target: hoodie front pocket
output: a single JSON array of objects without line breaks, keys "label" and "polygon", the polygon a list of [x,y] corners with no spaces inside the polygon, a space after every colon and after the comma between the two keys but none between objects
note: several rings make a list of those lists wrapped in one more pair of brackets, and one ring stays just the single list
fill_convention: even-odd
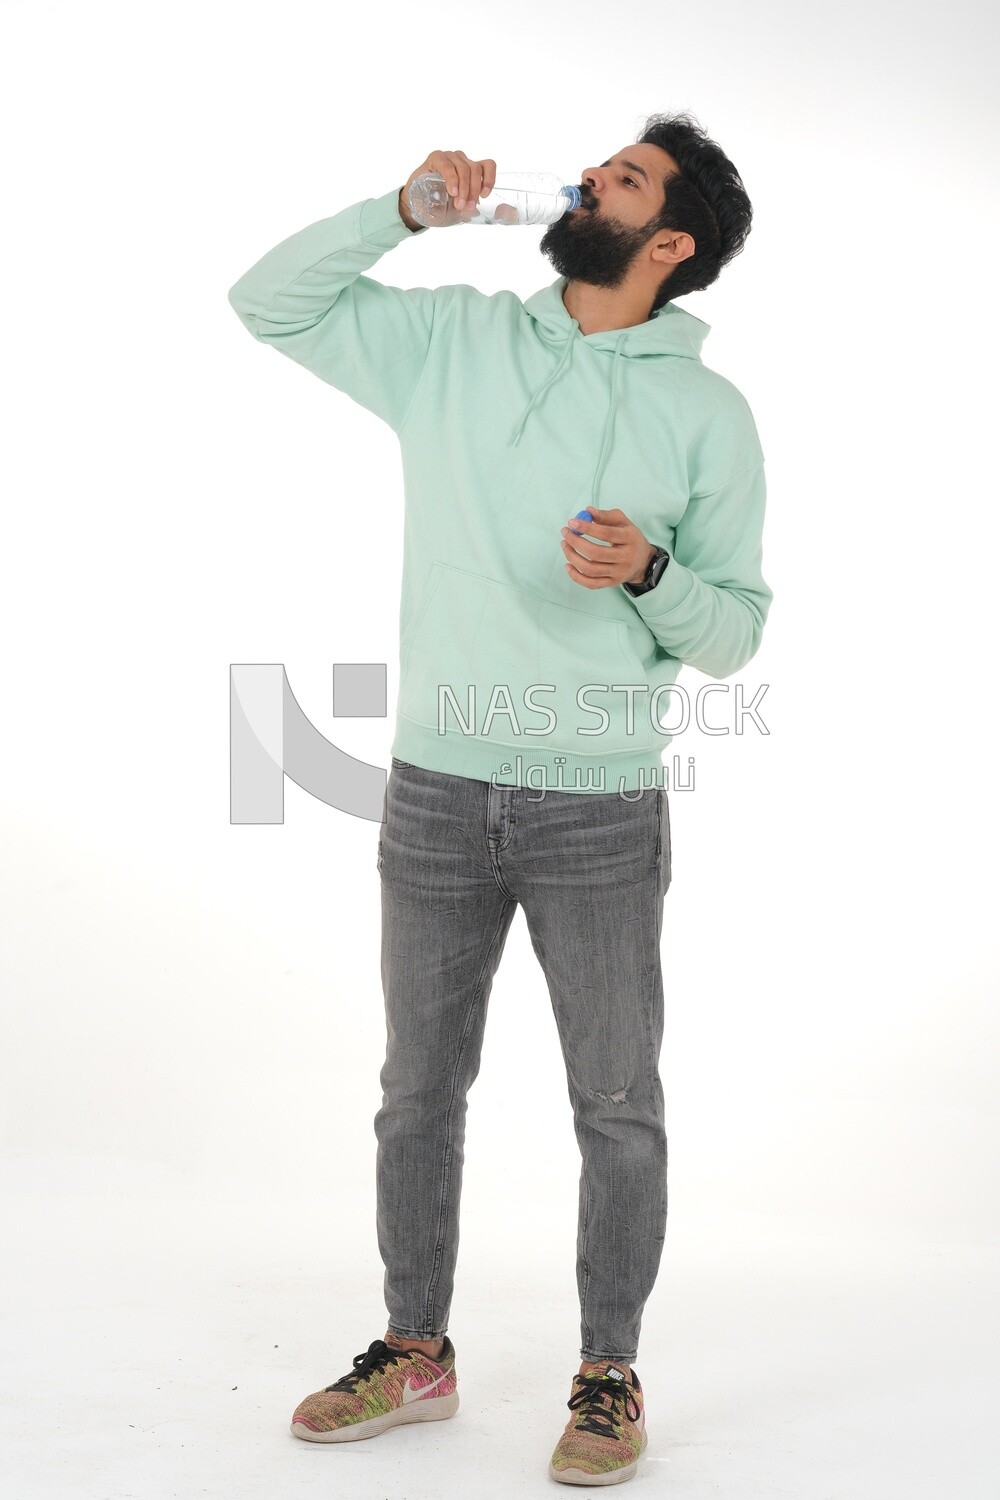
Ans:
[{"label": "hoodie front pocket", "polygon": [[451,565],[435,562],[420,606],[401,647],[398,711],[406,718],[444,734],[455,732],[480,735],[504,744],[517,743],[526,723],[538,726],[539,713],[524,706],[523,692],[537,679],[539,599],[515,587]]},{"label": "hoodie front pocket", "polygon": [[[656,744],[648,713],[649,690],[645,673],[632,645],[625,621],[551,602],[544,602],[540,614],[540,681],[555,685],[555,692],[544,697],[570,731],[561,741],[580,753],[599,755],[606,746],[640,752]],[[585,688],[582,704],[577,702],[578,693]],[[629,686],[639,689],[631,694],[622,690]],[[633,704],[630,727],[628,704]],[[599,709],[608,715],[607,724]]]},{"label": "hoodie front pocket", "polygon": [[[623,620],[553,602],[511,585],[450,565],[435,561],[411,625],[402,641],[398,712],[410,721],[446,734],[474,735],[508,747],[547,745],[597,759],[608,750],[644,752],[658,743],[649,721],[647,683]],[[576,701],[579,690],[590,684],[583,706]],[[639,688],[632,696],[619,690],[628,684]],[[629,696],[633,706],[632,726],[628,722]]]}]

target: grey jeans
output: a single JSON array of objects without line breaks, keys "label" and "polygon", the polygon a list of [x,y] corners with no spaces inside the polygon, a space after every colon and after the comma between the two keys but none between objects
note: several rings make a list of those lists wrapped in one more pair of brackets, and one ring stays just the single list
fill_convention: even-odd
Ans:
[{"label": "grey jeans", "polygon": [[667,1217],[667,1155],[663,1093],[658,1068],[664,1017],[660,946],[664,900],[671,876],[668,795],[661,786],[623,794],[572,793],[507,787],[412,766],[392,758],[377,857],[382,899],[381,967],[387,1027],[382,1106],[375,1115],[377,1227],[389,1328],[403,1337],[432,1340],[447,1332],[457,1254],[468,1091],[479,1070],[488,999],[514,912],[519,902],[546,981],[558,1030],[581,1159],[576,1272],[581,1311],[581,1358],[635,1361],[643,1310],[659,1269]]}]

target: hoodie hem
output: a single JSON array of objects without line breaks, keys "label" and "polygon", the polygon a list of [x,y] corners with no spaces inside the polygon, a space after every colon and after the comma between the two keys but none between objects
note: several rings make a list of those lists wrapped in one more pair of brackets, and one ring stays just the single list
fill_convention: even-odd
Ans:
[{"label": "hoodie hem", "polygon": [[[517,746],[453,733],[441,735],[434,729],[397,714],[396,729],[390,754],[417,768],[479,780],[503,787],[516,787],[580,795],[614,795],[665,786],[666,769],[657,748],[576,754],[555,745],[544,746],[527,738]],[[664,748],[673,736],[663,734],[662,741]]]}]

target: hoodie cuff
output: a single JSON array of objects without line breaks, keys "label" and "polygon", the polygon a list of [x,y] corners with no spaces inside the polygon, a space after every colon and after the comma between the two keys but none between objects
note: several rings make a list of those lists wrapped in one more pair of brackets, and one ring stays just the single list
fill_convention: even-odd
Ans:
[{"label": "hoodie cuff", "polygon": [[404,185],[402,184],[380,196],[363,200],[360,211],[359,228],[361,238],[375,249],[387,250],[425,230],[426,226],[412,232],[399,214],[399,195]]},{"label": "hoodie cuff", "polygon": [[623,588],[623,592],[642,616],[648,619],[658,618],[668,613],[684,601],[695,585],[695,574],[677,562],[675,556],[671,553],[669,562],[655,587],[640,595],[631,595]]}]

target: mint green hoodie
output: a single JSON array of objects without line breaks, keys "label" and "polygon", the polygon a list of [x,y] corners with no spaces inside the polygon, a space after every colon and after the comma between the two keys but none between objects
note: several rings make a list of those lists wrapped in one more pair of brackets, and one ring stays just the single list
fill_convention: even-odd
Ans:
[{"label": "mint green hoodie", "polygon": [[[655,721],[679,717],[670,687],[684,662],[719,680],[737,672],[757,651],[772,595],[761,574],[765,488],[763,455],[752,414],[741,392],[699,359],[708,324],[669,302],[641,325],[584,335],[562,301],[562,276],[523,301],[511,291],[484,294],[469,284],[401,290],[361,274],[413,234],[399,217],[398,187],[305,227],[265,254],[229,291],[229,301],[254,338],[277,349],[387,422],[400,441],[405,499],[400,627],[400,672],[392,755],[415,766],[513,786],[568,792],[632,792],[664,781],[661,753],[672,738]],[[634,598],[620,585],[586,589],[566,572],[560,528],[589,504],[621,511],[672,558],[655,589]],[[371,525],[376,539],[390,513],[375,501]],[[509,230],[468,231],[471,261],[477,236]]]}]

